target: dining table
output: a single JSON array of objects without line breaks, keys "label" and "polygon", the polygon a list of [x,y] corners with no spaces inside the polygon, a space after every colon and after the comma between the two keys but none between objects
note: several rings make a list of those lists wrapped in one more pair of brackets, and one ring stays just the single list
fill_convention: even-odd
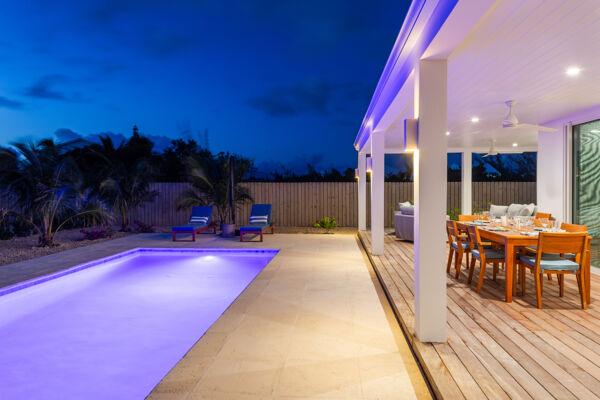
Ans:
[{"label": "dining table", "polygon": [[[466,225],[477,225],[481,239],[503,246],[505,254],[505,269],[506,273],[505,294],[505,301],[509,303],[512,302],[512,298],[516,291],[516,276],[515,269],[517,252],[521,248],[538,244],[538,236],[534,233],[525,233],[510,226],[497,226],[490,223],[477,223],[461,221],[457,223],[459,230],[467,231]],[[582,271],[585,284],[585,292],[586,302],[589,304],[591,300],[590,273],[591,257],[591,241],[592,237],[588,237],[587,246],[582,262]]]}]

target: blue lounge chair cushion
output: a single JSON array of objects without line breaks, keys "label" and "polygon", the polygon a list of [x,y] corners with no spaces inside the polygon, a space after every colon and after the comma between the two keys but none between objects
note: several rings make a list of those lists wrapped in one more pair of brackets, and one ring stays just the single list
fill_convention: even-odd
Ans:
[{"label": "blue lounge chair cushion", "polygon": [[264,230],[270,227],[272,225],[268,224],[249,224],[240,228],[241,231],[255,231]]},{"label": "blue lounge chair cushion", "polygon": [[[557,254],[552,254],[548,253],[543,255],[540,261],[540,268],[542,272],[546,270],[561,271],[576,271],[580,268],[579,264],[570,260],[561,257]],[[527,255],[519,255],[519,260],[526,264],[530,266],[535,267],[536,263],[536,257]]]},{"label": "blue lounge chair cushion", "polygon": [[[466,242],[461,242],[461,243],[463,250],[469,250],[470,248],[470,244]],[[458,247],[457,242],[452,242],[452,247],[453,247],[458,250]]]},{"label": "blue lounge chair cushion", "polygon": [[[488,247],[484,248],[484,252],[486,259],[491,260],[501,260],[505,258],[505,254],[502,252],[492,248],[486,248]],[[472,250],[472,255],[476,257],[477,258],[481,258],[479,250]]]},{"label": "blue lounge chair cushion", "polygon": [[207,224],[188,224],[184,225],[178,226],[172,228],[173,231],[191,231],[204,228],[208,226]]}]

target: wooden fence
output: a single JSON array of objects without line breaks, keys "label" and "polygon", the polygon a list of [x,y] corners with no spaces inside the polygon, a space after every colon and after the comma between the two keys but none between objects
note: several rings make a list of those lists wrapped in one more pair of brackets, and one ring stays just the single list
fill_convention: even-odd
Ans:
[{"label": "wooden fence", "polygon": [[[335,217],[340,226],[358,226],[357,195],[357,184],[353,182],[275,183],[253,182],[243,184],[250,189],[255,203],[269,203],[273,205],[273,222],[280,226],[309,226],[316,220],[326,216]],[[176,211],[177,200],[183,191],[191,187],[186,183],[154,183],[152,188],[160,193],[153,203],[149,203],[134,212],[132,218],[157,226],[164,225],[169,226],[186,223],[189,217],[189,211]],[[536,182],[474,182],[472,191],[473,195],[473,208],[478,209],[488,209],[490,204],[536,203]],[[397,208],[397,203],[413,199],[413,184],[409,182],[385,182],[385,225],[389,227],[393,226],[393,210]],[[460,182],[448,182],[448,208],[460,208]],[[250,203],[237,212],[238,223],[248,222]],[[367,222],[370,218],[370,199],[367,195]],[[367,193],[371,189],[367,183]]]}]

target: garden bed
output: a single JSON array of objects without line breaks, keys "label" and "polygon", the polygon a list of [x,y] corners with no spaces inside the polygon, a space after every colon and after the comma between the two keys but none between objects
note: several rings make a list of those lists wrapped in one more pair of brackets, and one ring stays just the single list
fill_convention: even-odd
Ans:
[{"label": "garden bed", "polygon": [[7,240],[0,240],[0,266],[26,260],[44,256],[70,249],[84,246],[122,237],[133,234],[134,233],[116,232],[110,237],[93,240],[82,240],[83,235],[78,228],[69,230],[60,231],[56,236],[56,242],[59,246],[51,247],[37,247],[38,239],[38,235],[33,235],[25,237],[17,237]]}]

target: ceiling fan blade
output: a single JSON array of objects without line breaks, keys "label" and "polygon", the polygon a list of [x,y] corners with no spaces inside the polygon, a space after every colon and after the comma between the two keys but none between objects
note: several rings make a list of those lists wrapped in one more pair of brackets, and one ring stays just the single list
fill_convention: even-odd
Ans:
[{"label": "ceiling fan blade", "polygon": [[559,131],[557,129],[539,125],[523,123],[520,123],[515,126],[517,128],[533,129],[534,130],[546,132],[555,132]]}]

